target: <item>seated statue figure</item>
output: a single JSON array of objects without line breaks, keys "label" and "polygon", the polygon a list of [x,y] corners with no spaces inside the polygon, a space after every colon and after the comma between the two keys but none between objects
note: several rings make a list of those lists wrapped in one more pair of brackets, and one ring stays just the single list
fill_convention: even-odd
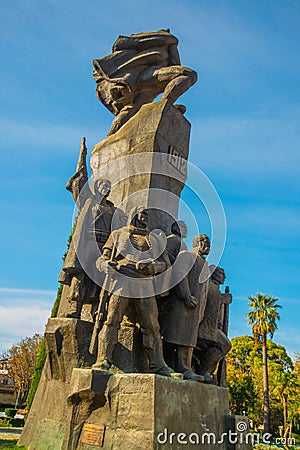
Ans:
[{"label": "seated statue figure", "polygon": [[[220,289],[220,285],[225,283],[225,273],[223,269],[214,265],[210,266],[211,275],[204,317],[200,324],[198,333],[197,346],[194,350],[194,354],[195,368],[196,372],[202,375],[208,380],[215,371],[219,363],[231,349],[231,343],[227,336],[228,316],[227,307],[232,301],[232,296],[229,292],[221,293]],[[218,378],[218,385],[223,383]]]},{"label": "seated statue figure", "polygon": [[[112,124],[108,135],[113,134],[139,110],[143,104],[150,103],[162,92],[162,99],[173,103],[197,81],[197,73],[181,65],[179,54],[177,49],[178,39],[170,33],[169,28],[152,32],[145,32],[128,36],[119,36],[112,47],[112,54],[93,61],[94,69],[93,73],[96,84],[96,96],[116,117]],[[182,105],[178,105],[182,113],[186,110]]]}]

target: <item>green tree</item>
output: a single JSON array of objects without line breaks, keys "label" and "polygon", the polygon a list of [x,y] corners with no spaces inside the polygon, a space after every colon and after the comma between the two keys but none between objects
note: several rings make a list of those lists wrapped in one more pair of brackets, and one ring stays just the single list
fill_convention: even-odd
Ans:
[{"label": "green tree", "polygon": [[248,298],[251,311],[246,314],[246,316],[249,320],[247,325],[252,326],[252,331],[254,338],[257,343],[261,341],[262,345],[263,367],[263,388],[264,394],[263,393],[264,402],[263,400],[264,418],[264,433],[270,433],[270,414],[269,391],[268,364],[267,343],[267,338],[268,334],[272,338],[277,327],[277,322],[280,318],[277,309],[282,307],[277,304],[278,298],[260,293],[257,293],[256,296],[251,296]]},{"label": "green tree", "polygon": [[[229,392],[230,409],[233,414],[242,414],[244,410],[254,426],[260,425],[262,421],[263,390],[262,381],[263,374],[262,353],[262,343],[260,342],[256,345],[252,336],[235,337],[231,340],[232,348],[226,358],[227,362],[227,385]],[[277,434],[277,427],[283,427],[285,413],[287,416],[288,425],[292,420],[295,433],[298,429],[297,427],[300,410],[300,378],[298,378],[300,367],[296,360],[295,367],[284,346],[267,339],[268,366],[270,401],[270,406],[271,412],[270,417],[271,427],[274,434]],[[287,395],[286,404],[283,395]],[[284,408],[288,409],[284,413]],[[300,357],[298,361],[300,364]]]},{"label": "green tree", "polygon": [[254,348],[254,340],[252,336],[242,336],[231,339],[232,348],[226,358],[227,366],[227,378],[226,382],[229,392],[230,409],[232,413],[242,415],[244,410],[255,426],[261,423],[261,405],[259,389],[257,389],[256,377],[255,375],[261,364],[261,359]]},{"label": "green tree", "polygon": [[298,383],[297,376],[293,371],[289,371],[287,372],[280,372],[275,374],[276,386],[276,391],[279,395],[282,401],[283,413],[283,429],[285,434],[287,432],[288,426],[293,417],[291,413],[289,415],[289,407],[288,409],[289,400],[294,400],[296,395],[299,391],[299,387]]},{"label": "green tree", "polygon": [[16,406],[21,406],[25,403],[33,374],[37,357],[41,344],[42,336],[36,333],[33,337],[27,337],[21,340],[21,342],[11,347],[3,356],[9,358],[9,367],[8,365],[9,376],[13,381],[14,388],[17,394],[17,399]]}]

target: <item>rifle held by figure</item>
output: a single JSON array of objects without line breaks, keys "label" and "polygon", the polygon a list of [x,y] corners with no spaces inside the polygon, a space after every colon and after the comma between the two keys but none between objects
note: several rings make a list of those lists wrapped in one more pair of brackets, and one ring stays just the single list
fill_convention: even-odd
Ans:
[{"label": "rifle held by figure", "polygon": [[[110,274],[106,273],[105,277],[100,294],[99,299],[99,304],[96,315],[93,331],[89,348],[89,353],[95,356],[97,355],[98,345],[98,335],[101,330],[106,319],[106,315],[108,299],[108,291],[110,280]],[[117,247],[117,243],[115,241],[112,251],[111,256],[108,262],[108,264],[112,263],[114,260]]]}]

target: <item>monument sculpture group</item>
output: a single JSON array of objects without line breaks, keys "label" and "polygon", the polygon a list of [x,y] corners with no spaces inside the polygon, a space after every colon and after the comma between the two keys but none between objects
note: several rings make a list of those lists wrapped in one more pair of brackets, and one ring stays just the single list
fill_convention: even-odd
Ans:
[{"label": "monument sculpture group", "polygon": [[[226,373],[225,357],[231,346],[228,337],[228,305],[233,301],[228,286],[223,294],[219,288],[226,282],[224,269],[205,261],[214,243],[201,230],[193,239],[193,248],[189,250],[183,240],[187,232],[187,226],[178,219],[178,204],[187,176],[190,125],[184,115],[186,108],[174,102],[197,81],[197,73],[181,65],[177,47],[178,39],[166,30],[118,37],[110,55],[93,61],[97,97],[115,116],[107,137],[94,147],[90,159],[92,177],[88,181],[86,141],[82,139],[76,172],[68,181],[67,188],[72,194],[78,210],[71,241],[59,278],[63,291],[57,318],[49,319],[45,334],[47,358],[40,383],[20,441],[32,450],[61,449],[135,449],[182,448],[179,441],[161,443],[158,433],[167,432],[201,435],[209,430],[219,436],[227,430],[230,422],[227,391],[225,387]],[[225,441],[215,447],[221,449],[228,448]],[[208,445],[199,443],[198,447],[205,449]],[[161,100],[152,101],[161,93]],[[192,441],[185,448],[194,448]]]}]

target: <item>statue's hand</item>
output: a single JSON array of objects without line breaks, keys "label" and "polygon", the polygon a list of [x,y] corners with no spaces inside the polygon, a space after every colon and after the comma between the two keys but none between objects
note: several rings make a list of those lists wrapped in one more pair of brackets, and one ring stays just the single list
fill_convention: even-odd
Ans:
[{"label": "statue's hand", "polygon": [[111,276],[115,273],[116,269],[117,263],[116,261],[108,261],[106,266],[105,273]]},{"label": "statue's hand", "polygon": [[116,268],[117,262],[113,261],[108,261],[103,258],[99,258],[96,263],[96,266],[99,271],[111,275],[115,272]]},{"label": "statue's hand", "polygon": [[223,304],[227,304],[227,305],[231,303],[232,303],[232,294],[230,293],[223,293],[222,296],[222,302]]},{"label": "statue's hand", "polygon": [[197,298],[189,294],[184,298],[185,306],[188,308],[195,308],[197,306],[198,302]]},{"label": "statue's hand", "polygon": [[143,260],[136,263],[136,269],[144,274],[144,275],[149,276],[153,276],[157,274],[161,273],[166,270],[166,264],[167,263],[158,261],[151,259],[145,259],[147,260]]}]

